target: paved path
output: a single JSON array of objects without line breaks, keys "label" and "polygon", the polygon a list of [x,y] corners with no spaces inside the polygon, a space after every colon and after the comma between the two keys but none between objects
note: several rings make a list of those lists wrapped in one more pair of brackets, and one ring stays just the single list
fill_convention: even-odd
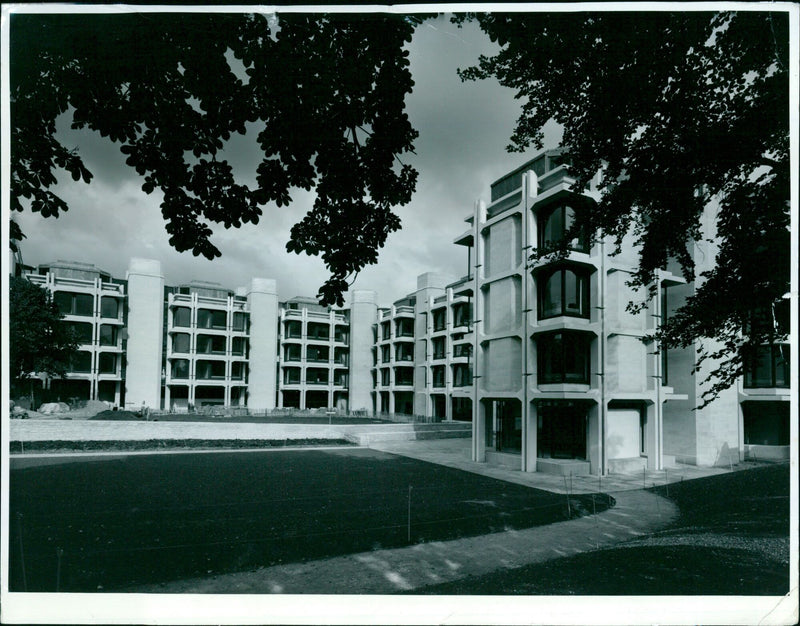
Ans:
[{"label": "paved path", "polygon": [[452,581],[468,576],[487,574],[496,570],[513,568],[613,545],[642,535],[664,526],[677,516],[677,508],[666,500],[645,491],[629,491],[615,495],[617,502],[615,507],[597,515],[519,531],[510,531],[451,541],[424,543],[405,548],[374,551],[308,562],[275,566],[252,571],[131,588],[125,591],[168,593],[260,593],[315,594],[390,594],[417,589],[429,585]]},{"label": "paved path", "polygon": [[679,464],[674,467],[656,471],[651,470],[622,474],[609,474],[603,477],[593,476],[578,476],[568,477],[565,484],[564,477],[538,472],[522,472],[483,463],[475,463],[470,460],[471,443],[469,439],[438,440],[405,442],[403,441],[372,444],[371,448],[420,460],[435,463],[505,481],[563,494],[567,489],[572,493],[616,493],[622,491],[637,490],[647,487],[659,486],[671,483],[725,473],[730,470],[726,467],[699,467]]},{"label": "paved path", "polygon": [[[308,562],[274,566],[252,571],[138,587],[128,591],[168,593],[241,593],[388,594],[419,589],[425,586],[540,562],[619,544],[663,528],[677,517],[678,510],[671,502],[641,489],[641,478],[619,477],[603,478],[603,491],[614,495],[616,506],[596,515],[524,530],[510,531],[450,541],[425,543],[403,548],[374,551]],[[391,443],[372,445],[377,449],[471,471],[503,480],[563,493],[564,485],[561,477],[522,473],[469,462],[469,440],[458,439]],[[597,492],[597,477],[574,477],[572,491],[586,493]],[[680,480],[681,476],[675,471],[668,481]]]}]

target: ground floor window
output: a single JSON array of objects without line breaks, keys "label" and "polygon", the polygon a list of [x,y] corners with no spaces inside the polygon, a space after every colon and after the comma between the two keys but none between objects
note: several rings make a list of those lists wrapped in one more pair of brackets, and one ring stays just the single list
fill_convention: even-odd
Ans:
[{"label": "ground floor window", "polygon": [[790,428],[789,417],[789,402],[775,401],[766,401],[762,402],[742,402],[744,440],[746,445],[789,445],[789,432]]},{"label": "ground floor window", "polygon": [[394,397],[394,413],[400,414],[413,415],[413,393],[409,392],[394,392],[395,396]]},{"label": "ground floor window", "polygon": [[300,392],[297,390],[285,390],[281,392],[282,394],[282,406],[285,408],[300,408]]},{"label": "ground floor window", "polygon": [[587,406],[567,401],[541,402],[538,407],[537,440],[537,456],[541,458],[572,459],[586,459],[587,447],[586,443],[587,433]]},{"label": "ground floor window", "polygon": [[327,391],[312,390],[306,392],[306,408],[310,409],[319,408],[328,408],[329,404]]},{"label": "ground floor window", "polygon": [[454,397],[452,400],[452,419],[462,421],[472,421],[472,398],[466,398]]},{"label": "ground floor window", "polygon": [[433,416],[435,417],[442,418],[446,417],[446,396],[441,394],[434,394],[431,396],[432,402]]},{"label": "ground floor window", "polygon": [[492,400],[488,399],[483,401],[485,406],[486,446],[493,447],[496,451],[520,455],[522,446],[522,418],[520,401],[515,399],[504,399]]}]

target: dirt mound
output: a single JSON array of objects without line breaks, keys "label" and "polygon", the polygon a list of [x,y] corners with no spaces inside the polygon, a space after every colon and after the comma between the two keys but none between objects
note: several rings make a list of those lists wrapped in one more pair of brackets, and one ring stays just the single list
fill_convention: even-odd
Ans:
[{"label": "dirt mound", "polygon": [[112,411],[114,410],[103,410],[90,417],[91,420],[105,420],[128,421],[141,420],[141,417],[132,412],[124,410]]}]

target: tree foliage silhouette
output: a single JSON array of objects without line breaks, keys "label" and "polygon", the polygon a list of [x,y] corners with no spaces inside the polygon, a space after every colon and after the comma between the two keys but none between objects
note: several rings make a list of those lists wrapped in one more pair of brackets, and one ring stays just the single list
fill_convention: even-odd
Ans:
[{"label": "tree foliage silhouette", "polygon": [[52,376],[63,376],[68,370],[78,348],[77,339],[72,329],[61,321],[64,316],[53,301],[50,293],[44,288],[20,277],[11,277],[9,293],[9,360],[10,376],[12,381],[25,381],[34,373],[46,373]]},{"label": "tree foliage silhouette", "polygon": [[[211,259],[220,256],[209,223],[229,228],[258,222],[267,203],[285,206],[291,201],[291,188],[316,189],[316,199],[305,217],[292,228],[287,250],[321,256],[331,274],[318,293],[325,303],[341,303],[349,280],[367,264],[375,262],[388,234],[401,225],[391,207],[408,203],[415,188],[418,172],[400,162],[418,136],[404,111],[404,99],[413,87],[405,44],[410,40],[417,18],[374,14],[351,15],[283,14],[276,16],[192,13],[158,14],[141,12],[109,15],[12,14],[10,25],[11,163],[12,209],[36,211],[45,217],[56,217],[69,208],[51,189],[63,169],[76,181],[90,182],[93,176],[77,152],[61,144],[56,133],[56,119],[68,114],[72,128],[94,130],[117,145],[140,177],[145,193],[162,192],[161,208],[172,247]],[[231,136],[254,126],[263,155],[253,187],[237,182],[231,165],[220,155]],[[247,73],[233,71],[241,63]]]},{"label": "tree foliage silhouette", "polygon": [[[659,270],[676,258],[687,281],[695,280],[696,292],[656,333],[662,349],[701,344],[695,370],[708,366],[703,406],[736,381],[746,363],[757,356],[760,345],[786,338],[772,312],[789,288],[790,261],[789,206],[789,44],[787,12],[752,12],[485,14],[457,17],[456,21],[473,18],[502,50],[459,72],[463,80],[494,78],[515,91],[523,106],[508,150],[515,151],[542,144],[542,127],[551,118],[564,127],[563,139],[579,189],[600,171],[601,199],[594,209],[581,213],[575,229],[612,236],[618,248],[626,234],[632,234],[640,251],[638,268],[630,283],[651,293]],[[692,250],[697,241],[716,249],[716,267],[696,275]],[[708,207],[714,217],[704,226],[703,213]]]}]

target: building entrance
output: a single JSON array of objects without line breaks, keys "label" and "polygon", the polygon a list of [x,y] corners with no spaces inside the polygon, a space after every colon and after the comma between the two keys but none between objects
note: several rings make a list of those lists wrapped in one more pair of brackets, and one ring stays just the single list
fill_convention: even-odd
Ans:
[{"label": "building entrance", "polygon": [[567,402],[552,402],[539,405],[538,413],[537,456],[541,458],[570,459],[586,459],[586,431],[587,412],[586,407]]},{"label": "building entrance", "polygon": [[495,442],[497,452],[515,453],[521,454],[522,432],[521,406],[519,400],[499,400],[494,403],[496,412],[495,419],[496,437]]}]

